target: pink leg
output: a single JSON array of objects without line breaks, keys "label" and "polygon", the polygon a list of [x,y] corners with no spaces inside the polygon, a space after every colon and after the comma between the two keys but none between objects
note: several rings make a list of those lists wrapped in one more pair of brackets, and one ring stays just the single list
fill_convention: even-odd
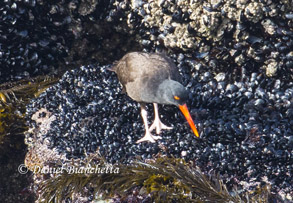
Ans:
[{"label": "pink leg", "polygon": [[145,108],[145,104],[141,104],[141,116],[142,116],[145,128],[145,136],[138,140],[136,143],[144,142],[145,141],[149,141],[153,143],[156,141],[154,140],[161,139],[161,137],[159,136],[155,136],[151,135],[150,131],[148,127],[147,118],[147,112]]},{"label": "pink leg", "polygon": [[154,121],[149,130],[150,132],[155,129],[156,129],[156,133],[159,134],[160,134],[161,130],[164,129],[172,129],[172,127],[167,126],[160,121],[158,110],[158,104],[156,103],[152,104],[154,105],[155,118]]}]

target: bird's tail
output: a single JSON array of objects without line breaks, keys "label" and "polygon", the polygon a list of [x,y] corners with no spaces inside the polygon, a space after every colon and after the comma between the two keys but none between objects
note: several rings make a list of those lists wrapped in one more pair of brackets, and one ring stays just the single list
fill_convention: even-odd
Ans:
[{"label": "bird's tail", "polygon": [[110,64],[109,67],[105,68],[109,71],[116,72],[116,66],[118,62],[114,62],[111,66]]},{"label": "bird's tail", "polygon": [[115,71],[114,67],[116,66],[112,65],[106,68],[106,70],[110,71],[115,72]]}]

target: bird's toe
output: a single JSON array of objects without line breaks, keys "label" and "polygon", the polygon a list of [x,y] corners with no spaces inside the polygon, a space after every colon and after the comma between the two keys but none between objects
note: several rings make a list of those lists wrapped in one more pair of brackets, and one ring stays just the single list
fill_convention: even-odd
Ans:
[{"label": "bird's toe", "polygon": [[153,138],[158,136],[153,136],[149,134],[146,135],[140,139],[136,142],[137,144],[143,142],[148,142],[146,141],[154,143],[157,142],[155,140],[157,139]]},{"label": "bird's toe", "polygon": [[149,130],[150,130],[150,132],[155,129],[156,129],[156,134],[160,134],[163,129],[169,130],[173,128],[174,127],[170,127],[164,124],[159,120],[155,120],[153,124],[151,126]]},{"label": "bird's toe", "polygon": [[154,130],[156,127],[155,121],[150,127],[149,130],[150,132]]},{"label": "bird's toe", "polygon": [[154,140],[162,139],[162,137],[160,136],[152,136]]},{"label": "bird's toe", "polygon": [[172,126],[168,126],[162,123],[161,124],[161,129],[166,129],[169,130],[174,128]]}]

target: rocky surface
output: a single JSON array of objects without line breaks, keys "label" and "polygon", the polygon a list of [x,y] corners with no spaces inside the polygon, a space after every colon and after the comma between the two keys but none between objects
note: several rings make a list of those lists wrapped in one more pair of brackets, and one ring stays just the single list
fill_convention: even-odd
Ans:
[{"label": "rocky surface", "polygon": [[[38,162],[45,164],[50,155],[52,160],[61,159],[65,162],[84,157],[91,153],[100,153],[110,162],[121,161],[128,164],[137,154],[145,159],[161,154],[183,158],[194,162],[206,172],[215,171],[220,173],[228,185],[236,185],[246,190],[254,189],[256,185],[267,183],[272,185],[272,192],[292,200],[292,165],[293,131],[292,127],[293,107],[293,55],[292,51],[293,39],[293,25],[292,2],[285,0],[248,1],[244,0],[230,1],[213,0],[205,1],[143,1],[139,0],[125,1],[105,1],[93,0],[48,2],[31,0],[20,2],[1,1],[1,36],[0,69],[3,81],[14,80],[38,74],[44,74],[69,64],[75,69],[66,73],[59,82],[29,104],[27,108],[27,117],[30,129],[25,138],[30,150],[27,163],[36,163],[30,157],[39,157]],[[160,106],[160,112],[165,123],[174,126],[173,130],[162,132],[163,139],[154,144],[148,143],[134,144],[144,132],[138,104],[122,94],[115,74],[109,71],[103,64],[112,64],[130,50],[166,52],[178,66],[184,80],[184,84],[190,91],[189,107],[193,118],[200,132],[201,138],[196,140],[176,106]],[[149,110],[151,120],[153,117],[151,104]],[[81,67],[77,64],[91,64]]]},{"label": "rocky surface", "polygon": [[[64,57],[68,55],[68,51],[73,34],[68,30],[68,26],[71,20],[64,12],[55,10],[53,4],[45,4],[41,1],[32,0],[16,1],[5,0],[0,3],[1,12],[0,16],[1,22],[1,27],[0,44],[1,48],[0,53],[0,71],[1,77],[0,82],[14,81],[42,74],[47,74],[54,71],[58,68],[58,62],[64,61]],[[63,31],[63,35],[58,34]]]},{"label": "rocky surface", "polygon": [[[138,104],[122,93],[115,74],[104,67],[97,66],[81,67],[65,74],[58,84],[50,88],[28,107],[28,116],[33,118],[31,133],[26,142],[33,146],[36,138],[46,148],[57,150],[59,159],[63,158],[62,162],[68,162],[71,158],[76,159],[87,156],[91,153],[97,153],[105,157],[109,162],[114,163],[120,162],[129,163],[137,156],[141,156],[145,159],[150,159],[159,153],[179,157],[194,161],[206,171],[214,170],[221,173],[227,182],[233,185],[242,185],[247,189],[251,189],[262,183],[272,184],[273,190],[288,194],[292,189],[291,173],[292,169],[292,109],[293,83],[284,84],[279,80],[275,80],[256,73],[246,76],[240,81],[232,83],[226,83],[223,79],[224,75],[214,78],[207,72],[196,71],[194,66],[180,66],[182,71],[192,70],[185,78],[186,83],[190,90],[190,99],[189,108],[200,133],[201,138],[197,139],[190,130],[183,117],[176,107],[170,106],[159,107],[164,122],[174,126],[173,130],[162,132],[163,139],[155,143],[135,143],[144,133],[143,123],[140,117]],[[45,163],[49,160],[45,158],[41,163]],[[45,111],[40,112],[41,107],[47,110]],[[40,149],[36,144],[37,154]],[[153,114],[151,113],[149,119],[153,119]],[[151,107],[148,112],[152,112]],[[51,153],[50,157],[54,160]]]}]

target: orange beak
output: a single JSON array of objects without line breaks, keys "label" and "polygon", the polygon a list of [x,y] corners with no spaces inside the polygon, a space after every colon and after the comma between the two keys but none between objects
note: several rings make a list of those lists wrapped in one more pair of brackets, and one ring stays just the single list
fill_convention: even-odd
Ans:
[{"label": "orange beak", "polygon": [[197,130],[191,117],[187,107],[185,103],[184,105],[179,105],[179,108],[185,117],[194,133],[196,137],[199,137],[199,134]]}]

